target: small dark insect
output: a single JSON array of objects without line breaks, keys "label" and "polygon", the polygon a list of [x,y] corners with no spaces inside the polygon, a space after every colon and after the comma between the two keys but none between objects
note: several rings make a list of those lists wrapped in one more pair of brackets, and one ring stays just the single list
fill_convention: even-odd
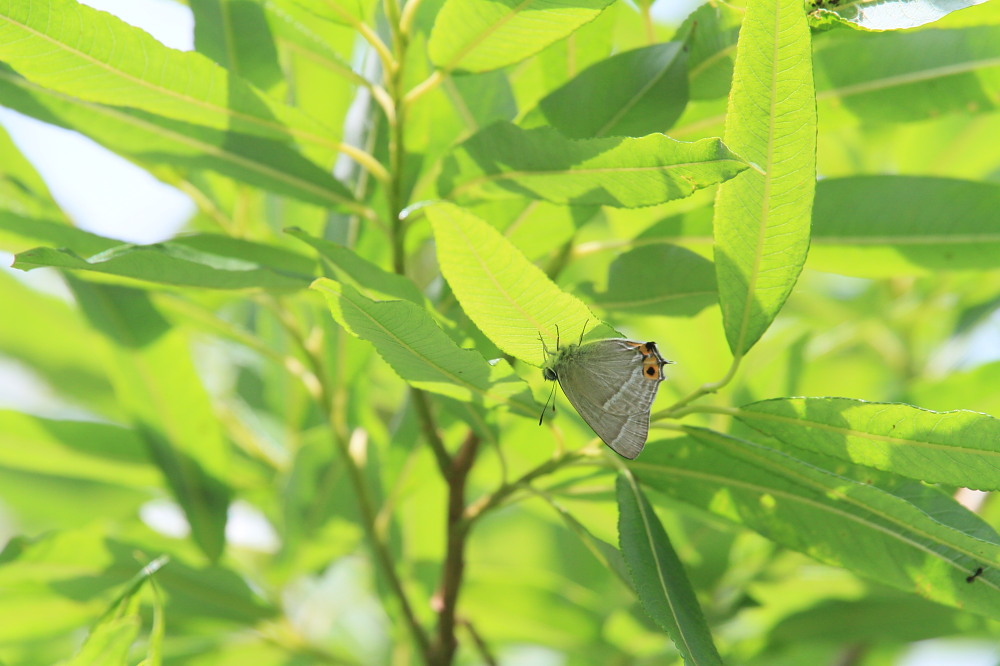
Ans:
[{"label": "small dark insect", "polygon": [[975,572],[965,578],[967,583],[972,583],[978,577],[983,573],[984,569],[980,565],[975,571]]}]

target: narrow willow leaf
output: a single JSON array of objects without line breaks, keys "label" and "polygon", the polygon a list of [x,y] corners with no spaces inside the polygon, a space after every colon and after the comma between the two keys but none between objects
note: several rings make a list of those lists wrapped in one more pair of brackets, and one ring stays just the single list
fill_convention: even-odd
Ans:
[{"label": "narrow willow leaf", "polygon": [[[97,621],[114,596],[109,593],[123,586],[126,592],[138,564],[146,560],[151,549],[170,557],[170,562],[155,574],[157,583],[169,598],[171,606],[190,621],[211,624],[220,630],[234,623],[241,626],[262,621],[274,615],[274,609],[263,603],[249,588],[243,578],[230,569],[209,565],[194,567],[184,563],[185,558],[204,559],[182,542],[145,533],[140,541],[124,541],[108,534],[99,522],[86,521],[87,526],[48,532],[36,537],[17,537],[8,541],[0,555],[0,612],[5,618],[17,617],[19,621],[0,624],[0,633],[5,641],[24,641],[55,636]],[[18,608],[33,612],[17,614]]]},{"label": "narrow willow leaf", "polygon": [[306,12],[314,17],[339,23],[344,25],[355,26],[368,18],[377,0],[267,0],[267,3],[280,9],[290,11],[296,9]]},{"label": "narrow willow leaf", "polygon": [[892,590],[881,588],[867,591],[863,598],[855,599],[830,598],[786,616],[769,630],[767,642],[773,646],[785,646],[795,643],[819,643],[837,645],[856,642],[865,643],[893,643],[904,644],[946,636],[967,636],[989,631],[990,621],[985,618],[965,613]]},{"label": "narrow willow leaf", "polygon": [[506,123],[497,123],[479,132],[459,146],[445,163],[438,187],[447,198],[461,198],[525,196],[557,203],[578,205],[591,204],[628,208],[648,206],[689,196],[697,190],[727,180],[747,168],[747,164],[715,138],[691,143],[680,142],[658,133],[636,138],[621,137],[581,140],[568,139],[552,128],[521,129]]},{"label": "narrow willow leaf", "polygon": [[576,297],[563,291],[495,229],[479,218],[452,204],[442,203],[427,208],[426,213],[433,227],[441,271],[470,319],[503,351],[529,364],[540,365],[546,361],[539,335],[551,350],[555,350],[557,341],[577,342],[584,330],[590,333],[589,338],[617,336],[613,330],[599,324],[600,320]]},{"label": "narrow willow leaf", "polygon": [[795,0],[765,0],[749,3],[739,37],[733,85],[726,117],[725,142],[758,167],[719,187],[715,219],[715,261],[725,330],[732,353],[740,357],[760,338],[784,303],[794,285],[806,257],[815,180],[816,110],[812,76],[810,35],[801,4]]},{"label": "narrow willow leaf", "polygon": [[426,302],[423,294],[413,281],[405,276],[389,272],[368,261],[346,247],[328,240],[317,238],[298,228],[289,228],[286,232],[314,248],[332,269],[338,282],[350,284],[366,297],[375,300],[407,300],[422,306]]},{"label": "narrow willow leaf", "polygon": [[447,0],[437,15],[428,45],[430,59],[442,71],[484,72],[518,62],[540,51],[547,46],[569,35],[583,25],[595,19],[613,0],[499,0],[488,2],[469,2],[465,0]]},{"label": "narrow willow leaf", "polygon": [[990,416],[970,411],[935,412],[904,404],[873,403],[843,398],[781,398],[751,403],[738,408],[737,418],[758,430],[790,445],[921,480],[984,490],[1000,490],[1000,421]]},{"label": "narrow willow leaf", "polygon": [[542,99],[537,107],[525,117],[522,127],[533,127],[548,123],[566,136],[576,138],[615,136],[638,137],[657,132],[665,132],[681,114],[687,102],[687,71],[685,50],[680,42],[665,42],[616,54],[589,67],[571,80]]},{"label": "narrow willow leaf", "polygon": [[0,326],[0,347],[5,357],[19,361],[29,368],[52,387],[55,394],[106,418],[118,420],[122,417],[119,403],[115,398],[102,357],[104,344],[98,333],[89,327],[79,312],[60,299],[49,297],[15,279],[11,272],[3,271],[0,275],[0,301],[9,312],[17,314],[17,325]]},{"label": "narrow willow leaf", "polygon": [[815,25],[820,26],[831,24],[837,24],[875,31],[896,30],[916,27],[937,21],[952,12],[979,4],[984,0],[860,0],[842,3],[838,0],[809,0],[806,8],[811,10],[810,17]]},{"label": "narrow willow leaf", "polygon": [[24,216],[14,213],[0,211],[0,245],[4,250],[16,253],[24,251],[40,243],[44,243],[71,250],[77,253],[85,255],[97,254],[120,244],[120,241],[104,237],[76,228],[65,222]]},{"label": "narrow willow leaf", "polygon": [[[710,261],[684,248],[663,244],[657,244],[638,247],[620,255],[613,260],[609,270],[607,290],[600,293],[595,292],[592,284],[584,284],[580,290],[587,294],[596,306],[608,311],[630,311],[647,315],[693,315],[716,302],[717,296],[714,267]],[[643,285],[638,290],[635,285]]]},{"label": "narrow willow leaf", "polygon": [[11,139],[7,131],[0,125],[0,211],[26,217],[56,219],[66,224],[65,217],[57,203],[53,199],[44,181],[32,165],[24,156]]},{"label": "narrow willow leaf", "polygon": [[283,88],[284,78],[278,58],[277,48],[268,22],[263,3],[237,0],[193,0],[190,4],[195,20],[195,49],[234,74],[260,89],[269,92],[277,99],[282,99],[274,88]]},{"label": "narrow willow leaf", "polygon": [[113,602],[105,613],[92,628],[90,634],[74,657],[61,663],[61,666],[125,666],[129,664],[128,656],[141,628],[142,622],[140,611],[140,593],[147,582],[151,582],[151,576],[167,562],[168,558],[161,556],[146,566],[129,582],[121,595]]},{"label": "narrow willow leaf", "polygon": [[203,386],[190,359],[188,341],[181,331],[170,326],[143,291],[86,282],[67,274],[67,282],[91,325],[105,335],[112,348],[109,368],[119,401],[148,448],[151,457],[161,469],[190,524],[193,538],[209,558],[216,559],[222,553],[229,495],[225,482],[229,475],[229,451]]},{"label": "narrow willow leaf", "polygon": [[618,524],[622,553],[629,568],[632,580],[643,608],[667,633],[687,664],[722,664],[694,591],[681,563],[660,521],[630,472],[622,472],[615,483],[620,514]]},{"label": "narrow willow leaf", "polygon": [[[877,487],[829,472],[773,449],[752,442],[697,428],[686,428],[691,436],[648,444],[641,460],[629,465],[643,484],[716,514],[825,563],[840,566],[873,580],[944,604],[1000,618],[1000,572],[989,568],[972,586],[965,579],[980,566],[993,567],[1000,562],[1000,538],[987,526],[971,535],[952,526],[956,521],[941,522],[937,507],[927,509]],[[953,511],[966,511],[952,501]]]},{"label": "narrow willow leaf", "polygon": [[606,567],[615,574],[622,583],[634,591],[633,581],[622,553],[617,547],[595,536],[578,520],[568,511],[547,495],[541,495],[559,515],[570,529],[576,534],[586,548]]},{"label": "narrow willow leaf", "polygon": [[165,615],[163,607],[163,597],[154,579],[150,579],[149,583],[153,598],[152,605],[152,623],[146,656],[137,666],[160,666],[163,659],[163,644],[165,633]]},{"label": "narrow willow leaf", "polygon": [[[15,258],[14,267],[25,270],[46,266],[91,271],[170,285],[219,289],[259,288],[277,290],[293,290],[307,287],[313,277],[308,260],[285,250],[227,237],[211,236],[204,238],[193,236],[176,241],[147,245],[123,244],[88,258],[82,258],[72,251],[38,248],[20,253]],[[293,266],[303,271],[295,272],[287,269]]]},{"label": "narrow willow leaf", "polygon": [[521,414],[537,414],[537,408],[527,391],[527,386],[503,360],[490,364],[475,350],[461,348],[440,329],[425,309],[409,301],[374,301],[365,297],[352,287],[321,277],[312,287],[325,295],[334,319],[351,334],[372,343],[378,353],[400,377],[415,387],[464,401],[472,401],[491,406],[502,404]]},{"label": "narrow willow leaf", "polygon": [[162,477],[152,465],[142,440],[132,430],[111,424],[64,420],[51,420],[11,411],[0,411],[0,437],[6,444],[0,448],[0,467],[60,479],[77,478],[142,488],[156,487],[162,485]]},{"label": "narrow willow leaf", "polygon": [[825,124],[835,119],[845,111],[870,122],[898,122],[938,117],[950,113],[959,113],[964,117],[997,109],[1000,96],[1000,63],[997,58],[997,45],[1000,41],[1000,25],[991,24],[947,29],[928,29],[902,33],[872,33],[860,34],[842,30],[831,31],[816,42],[815,61],[816,86]]},{"label": "narrow willow leaf", "polygon": [[[295,82],[290,92],[295,105],[313,117],[322,118],[326,124],[343,128],[349,107],[357,97],[359,89],[369,85],[365,78],[353,69],[350,63],[352,51],[356,45],[357,32],[328,21],[316,20],[316,13],[302,6],[295,0],[265,0],[262,4],[268,16],[268,24],[280,49],[285,80]],[[310,4],[331,8],[335,6],[326,0],[316,0]],[[336,8],[344,7],[346,3],[337,3]],[[362,59],[356,65],[365,66]]]},{"label": "narrow willow leaf", "polygon": [[711,99],[724,97],[728,94],[733,76],[734,60],[742,12],[730,5],[705,3],[689,15],[678,30],[679,34],[689,35],[687,42],[690,95],[692,99]]},{"label": "narrow willow leaf", "polygon": [[908,176],[859,176],[855,177],[823,179],[817,185],[809,265],[822,270],[864,277],[882,277],[907,273],[946,270],[988,270],[1000,267],[1000,222],[995,214],[1000,208],[1000,186],[992,183],[940,178]]},{"label": "narrow willow leaf", "polygon": [[0,64],[0,96],[4,101],[4,105],[48,123],[81,132],[111,150],[147,166],[164,164],[190,171],[209,170],[278,193],[322,206],[340,207],[355,211],[359,209],[349,191],[318,163],[308,160],[290,146],[276,141],[179,122],[135,110],[114,108],[70,98],[35,85]]},{"label": "narrow willow leaf", "polygon": [[324,161],[339,150],[334,131],[293,108],[280,104],[214,63],[200,53],[175,51],[162,45],[151,36],[116,17],[70,0],[50,0],[44,3],[26,3],[10,0],[0,2],[0,59],[37,84],[82,100],[137,109],[196,125],[303,144]]}]

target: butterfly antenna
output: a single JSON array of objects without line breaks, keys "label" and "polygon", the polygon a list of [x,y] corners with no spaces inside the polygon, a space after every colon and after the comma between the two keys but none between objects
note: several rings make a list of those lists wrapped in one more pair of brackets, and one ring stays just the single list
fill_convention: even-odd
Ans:
[{"label": "butterfly antenna", "polygon": [[543,421],[544,415],[551,401],[552,406],[552,410],[555,414],[554,394],[555,390],[555,383],[553,383],[552,389],[548,398],[540,414],[539,421],[539,427]]},{"label": "butterfly antenna", "polygon": [[557,346],[557,352],[560,348],[560,336],[559,325],[555,324],[556,329],[557,333],[557,343],[556,348]]},{"label": "butterfly antenna", "polygon": [[584,321],[585,322],[581,331],[580,338],[578,344],[578,345],[582,345],[587,325],[589,323],[589,319]]}]

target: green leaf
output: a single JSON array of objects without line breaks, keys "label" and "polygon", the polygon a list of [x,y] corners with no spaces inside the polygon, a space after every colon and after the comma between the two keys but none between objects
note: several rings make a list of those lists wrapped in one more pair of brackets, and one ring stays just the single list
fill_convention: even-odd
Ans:
[{"label": "green leaf", "polygon": [[726,337],[734,356],[742,356],[759,339],[779,311],[795,283],[807,255],[813,193],[815,187],[816,111],[812,77],[810,35],[800,3],[795,0],[766,0],[750,3],[740,33],[733,84],[726,117],[725,141],[757,167],[720,186],[715,215],[715,261]]},{"label": "green leaf", "polygon": [[729,5],[705,3],[689,15],[682,26],[677,30],[679,34],[689,35],[687,40],[690,95],[692,99],[712,99],[727,96],[732,80],[735,54],[742,12]]},{"label": "green leaf", "polygon": [[8,469],[52,476],[58,479],[77,478],[123,485],[136,488],[147,488],[162,485],[161,476],[152,466],[142,441],[134,432],[116,425],[89,422],[45,419],[10,411],[0,411],[0,436],[6,445],[0,448],[0,466]]},{"label": "green leaf", "polygon": [[667,633],[687,664],[722,664],[694,591],[681,563],[660,521],[632,475],[625,470],[617,478],[616,489],[620,515],[618,525],[622,551],[643,608]]},{"label": "green leaf", "polygon": [[551,128],[521,129],[507,123],[497,123],[479,132],[459,146],[446,161],[439,184],[440,189],[447,198],[461,198],[524,196],[559,203],[579,205],[592,204],[629,208],[647,206],[686,197],[699,189],[727,180],[747,168],[746,163],[715,138],[691,143],[680,142],[660,134],[634,138],[621,137],[581,140],[568,139]]},{"label": "green leaf", "polygon": [[884,277],[904,273],[948,270],[988,270],[1000,267],[1000,222],[994,212],[1000,208],[1000,184],[941,178],[906,176],[855,176],[857,177],[823,179],[817,185],[809,266],[822,270],[865,277]]},{"label": "green leaf", "polygon": [[853,115],[869,122],[886,122],[897,123],[957,113],[966,118],[973,113],[985,113],[998,108],[1000,81],[996,46],[1000,39],[1000,25],[993,24],[947,29],[928,29],[902,33],[874,33],[860,34],[842,30],[831,31],[816,41],[815,70],[818,99],[822,102],[824,123],[833,121],[844,108]]},{"label": "green leaf", "polygon": [[[17,325],[0,326],[0,347],[7,358],[17,360],[28,366],[51,386],[58,395],[108,418],[120,418],[120,410],[107,377],[106,369],[100,358],[103,347],[102,339],[86,323],[77,311],[61,300],[41,294],[15,279],[10,272],[0,272],[0,300],[11,313],[17,312]],[[65,344],[67,340],[73,340],[72,345]]]},{"label": "green leaf", "polygon": [[751,403],[738,408],[737,418],[758,430],[793,446],[921,480],[985,490],[1000,490],[1000,421],[990,416],[969,411],[935,412],[903,404],[875,403],[843,398],[781,398]]},{"label": "green leaf", "polygon": [[540,51],[547,46],[569,35],[583,25],[595,19],[613,0],[501,0],[471,3],[466,0],[447,0],[438,13],[428,45],[430,59],[442,71],[482,72],[500,68],[520,61]]},{"label": "green leaf", "polygon": [[581,285],[581,291],[589,296],[596,306],[609,311],[626,311],[646,315],[694,315],[715,302],[717,297],[714,268],[711,262],[689,250],[674,245],[657,244],[638,247],[616,257],[610,265],[607,291],[596,293],[592,284]]},{"label": "green leaf", "polygon": [[876,31],[912,28],[934,22],[953,12],[979,4],[980,0],[857,0],[841,4],[838,0],[834,0],[828,4],[823,0],[810,0],[807,6],[811,11],[810,16],[816,25],[838,24]]},{"label": "green leaf", "polygon": [[238,0],[193,0],[190,4],[195,21],[195,49],[216,62],[230,72],[263,90],[269,90],[283,83],[284,78],[278,58],[278,53],[265,11],[263,3]]},{"label": "green leaf", "polygon": [[452,204],[442,203],[426,208],[426,214],[432,223],[441,270],[466,313],[480,329],[503,351],[529,364],[540,366],[545,360],[540,336],[553,351],[559,339],[575,342],[585,329],[591,338],[616,336],[614,330],[600,324],[600,320],[576,297],[563,291],[495,229],[479,218]]},{"label": "green leaf", "polygon": [[[988,568],[972,586],[965,579],[980,566],[988,567],[1000,561],[1000,538],[984,523],[974,536],[941,520],[939,505],[927,509],[875,486],[841,476],[759,444],[697,428],[686,428],[690,436],[647,445],[642,459],[629,465],[643,484],[756,531],[781,544],[832,565],[841,566],[870,579],[950,606],[963,608],[995,618],[1000,616],[1000,574]],[[973,515],[952,500],[950,511]]]},{"label": "green leaf", "polygon": [[88,255],[96,254],[120,244],[120,241],[107,238],[76,228],[64,222],[23,216],[12,212],[0,211],[0,239],[5,250],[17,253],[25,250],[40,242],[72,250],[77,253]]},{"label": "green leaf", "polygon": [[338,282],[351,285],[368,298],[375,300],[407,300],[422,306],[425,302],[424,294],[408,277],[389,272],[368,261],[346,247],[328,240],[317,238],[298,228],[289,228],[286,232],[314,248],[333,271]]},{"label": "green leaf", "polygon": [[315,162],[308,160],[292,147],[272,140],[175,121],[134,110],[113,108],[69,98],[42,88],[17,75],[4,65],[0,65],[0,97],[6,106],[46,122],[84,133],[102,145],[143,165],[168,165],[191,171],[212,171],[281,194],[319,205],[337,207],[357,212],[362,210],[346,188]]},{"label": "green leaf", "polygon": [[547,495],[542,496],[577,536],[581,542],[594,556],[602,565],[615,574],[623,584],[634,590],[632,578],[622,553],[618,548],[592,534],[584,525],[562,506]]},{"label": "green leaf", "polygon": [[948,635],[971,635],[987,629],[988,620],[893,591],[879,589],[858,600],[829,599],[786,617],[770,630],[768,644],[785,646],[798,641],[815,641],[836,644],[859,641],[910,643],[914,641],[933,639]]},{"label": "green leaf", "polygon": [[93,326],[104,334],[112,347],[112,362],[109,369],[119,399],[148,448],[152,458],[163,472],[190,525],[195,540],[209,558],[215,559],[222,553],[229,495],[225,482],[229,475],[229,452],[203,386],[191,362],[187,340],[181,331],[172,328],[142,291],[121,287],[88,283],[67,274],[67,281],[84,313]]},{"label": "green leaf", "polygon": [[312,287],[325,295],[334,319],[352,335],[371,342],[378,353],[400,377],[415,387],[457,399],[489,405],[503,404],[523,415],[537,414],[537,407],[526,392],[527,386],[503,360],[490,364],[475,350],[459,348],[437,325],[425,309],[409,301],[374,301],[362,295],[352,286],[321,277]]},{"label": "green leaf", "polygon": [[373,8],[376,4],[376,0],[270,0],[267,4],[276,6],[282,11],[291,11],[297,9],[311,14],[313,18],[319,18],[347,25],[357,25],[370,16]]},{"label": "green leaf", "polygon": [[616,54],[587,68],[571,80],[542,99],[537,107],[527,115],[521,124],[525,127],[534,127],[547,123],[569,138],[616,136],[638,137],[667,130],[680,115],[687,101],[687,71],[685,50],[680,42],[666,42]]},{"label": "green leaf", "polygon": [[49,638],[97,621],[114,597],[113,592],[135,580],[136,568],[162,554],[170,556],[170,563],[155,574],[166,595],[168,615],[188,623],[198,624],[210,619],[213,632],[260,622],[274,613],[251,592],[241,575],[223,567],[201,565],[197,568],[185,563],[187,558],[203,559],[174,540],[164,539],[150,532],[142,532],[137,540],[123,540],[109,536],[99,524],[48,533],[33,538],[19,537],[10,540],[0,554],[0,616],[19,620],[0,624],[0,635],[6,646],[14,642]]},{"label": "green leaf", "polygon": [[60,207],[53,199],[44,181],[31,164],[23,155],[4,128],[0,125],[0,207],[1,211],[28,217],[59,218],[64,217]]},{"label": "green leaf", "polygon": [[150,579],[150,588],[153,594],[152,612],[153,617],[146,657],[137,666],[160,666],[162,662],[163,644],[165,633],[165,615],[163,607],[163,597],[154,579]]},{"label": "green leaf", "polygon": [[160,557],[148,564],[129,582],[121,595],[113,602],[104,615],[94,626],[81,648],[73,658],[64,662],[62,666],[129,666],[128,655],[143,623],[139,611],[141,591],[147,581],[151,582],[151,576],[165,564],[168,558]]},{"label": "green leaf", "polygon": [[339,150],[335,132],[291,107],[280,104],[197,52],[181,52],[165,47],[149,35],[114,16],[68,0],[52,0],[40,5],[8,0],[0,3],[0,59],[40,86],[87,101],[141,110],[196,125],[302,144],[324,162]]},{"label": "green leaf", "polygon": [[46,266],[91,271],[170,285],[219,289],[235,289],[256,288],[279,290],[292,290],[307,287],[312,278],[309,260],[285,250],[228,237],[227,236],[192,236],[169,242],[147,245],[123,244],[85,259],[71,251],[39,248],[17,254],[13,267],[25,270]]}]

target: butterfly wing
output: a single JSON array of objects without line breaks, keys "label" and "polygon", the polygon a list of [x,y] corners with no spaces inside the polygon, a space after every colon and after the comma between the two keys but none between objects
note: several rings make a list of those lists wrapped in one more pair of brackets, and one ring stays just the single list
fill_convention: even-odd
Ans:
[{"label": "butterfly wing", "polygon": [[611,448],[624,457],[632,460],[641,452],[648,434],[649,412],[661,380],[663,360],[652,344],[620,339],[613,339],[589,343],[569,351],[556,370],[560,385],[573,406],[595,432]]}]

